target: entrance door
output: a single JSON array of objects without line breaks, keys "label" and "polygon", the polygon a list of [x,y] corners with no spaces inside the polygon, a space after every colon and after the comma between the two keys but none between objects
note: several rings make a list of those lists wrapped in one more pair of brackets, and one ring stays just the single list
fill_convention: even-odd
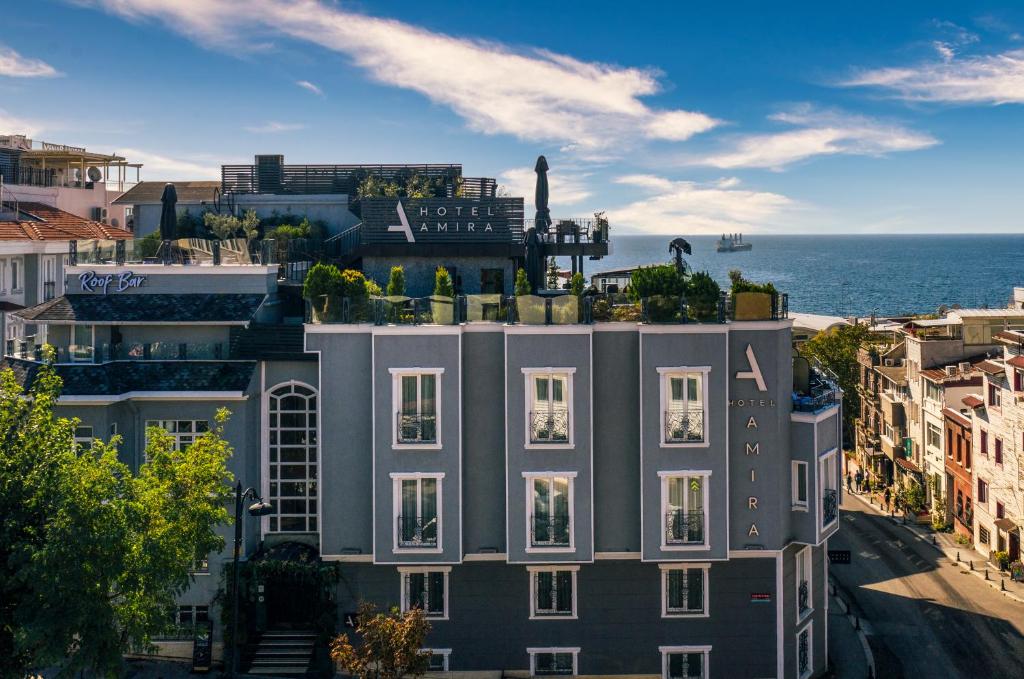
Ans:
[{"label": "entrance door", "polygon": [[1009,533],[1009,545],[1008,554],[1010,562],[1020,560],[1020,537],[1019,530]]},{"label": "entrance door", "polygon": [[481,271],[481,294],[504,294],[504,269],[496,268],[483,268]]},{"label": "entrance door", "polygon": [[271,580],[264,585],[266,601],[267,623],[269,629],[307,629],[313,627],[319,606],[315,584]]}]

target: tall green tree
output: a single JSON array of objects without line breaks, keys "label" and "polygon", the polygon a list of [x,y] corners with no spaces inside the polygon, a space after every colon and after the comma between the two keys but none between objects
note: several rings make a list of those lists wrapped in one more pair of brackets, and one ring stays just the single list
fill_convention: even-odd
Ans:
[{"label": "tall green tree", "polygon": [[800,348],[800,353],[810,359],[815,359],[835,374],[838,382],[838,386],[843,390],[843,413],[845,437],[851,441],[853,423],[860,411],[860,398],[857,388],[859,372],[857,357],[858,350],[870,341],[870,332],[867,325],[857,324],[839,326],[820,332],[805,342]]},{"label": "tall green tree", "polygon": [[388,296],[404,296],[406,289],[406,282],[403,266],[392,266],[386,290]]},{"label": "tall green tree", "polygon": [[170,626],[175,597],[188,587],[194,562],[224,548],[216,527],[227,523],[232,478],[225,465],[232,451],[221,435],[228,411],[218,411],[215,426],[185,451],[177,451],[170,436],[156,427],[148,432],[147,463],[135,474],[117,458],[118,437],[82,448],[73,441],[77,421],[55,417],[53,410],[63,384],[51,365],[42,365],[26,395],[10,370],[0,371],[0,676],[25,676],[30,670],[44,666],[59,666],[64,677],[86,669],[105,677],[118,673],[126,650],[148,648],[152,637]]},{"label": "tall green tree", "polygon": [[546,273],[546,288],[553,290],[558,289],[559,285],[559,269],[556,257],[553,256],[548,259],[548,263]]}]

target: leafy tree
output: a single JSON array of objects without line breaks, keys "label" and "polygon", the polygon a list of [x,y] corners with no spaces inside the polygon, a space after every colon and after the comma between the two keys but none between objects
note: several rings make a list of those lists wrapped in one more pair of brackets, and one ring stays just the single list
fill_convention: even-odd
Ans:
[{"label": "leafy tree", "polygon": [[359,679],[398,679],[409,676],[422,676],[429,668],[430,652],[421,651],[430,628],[422,609],[416,608],[403,614],[393,607],[388,613],[378,613],[372,604],[363,603],[359,606],[356,630],[360,642],[352,644],[347,633],[340,635],[331,642],[331,657],[341,670]]},{"label": "leafy tree", "polygon": [[406,183],[404,193],[407,198],[422,199],[435,197],[437,193],[437,188],[434,182],[426,176],[418,173],[414,173],[408,179]]},{"label": "leafy tree", "polygon": [[750,281],[744,278],[741,271],[737,269],[729,270],[728,276],[731,282],[731,291],[733,295],[744,292],[758,292],[763,293],[776,294],[777,290],[771,282],[765,283],[758,283]]},{"label": "leafy tree", "polygon": [[225,546],[215,527],[227,523],[231,476],[225,467],[232,450],[222,437],[222,426],[228,415],[226,409],[217,412],[217,425],[184,451],[175,451],[173,439],[159,428],[148,431],[147,462],[135,475],[117,457],[118,436],[83,449],[73,441],[77,421],[54,417],[53,409],[63,384],[51,365],[43,364],[25,395],[10,370],[0,371],[0,539],[0,676],[23,676],[40,666],[59,666],[63,677],[87,670],[106,676],[119,672],[124,652],[151,647],[150,638],[168,628],[175,597],[188,587],[193,562]]},{"label": "leafy tree", "polygon": [[393,266],[391,269],[389,279],[386,290],[388,296],[404,296],[406,289],[404,270],[402,266]]},{"label": "leafy tree", "polygon": [[916,514],[924,509],[926,501],[925,491],[921,484],[912,480],[908,483],[901,487],[900,492],[901,503],[904,508]]},{"label": "leafy tree", "polygon": [[516,272],[514,283],[514,294],[518,296],[531,294],[532,290],[525,269],[519,268]]},{"label": "leafy tree", "polygon": [[586,286],[585,279],[582,273],[577,272],[572,275],[570,282],[570,293],[578,298],[582,295]]},{"label": "leafy tree", "polygon": [[137,240],[135,246],[137,250],[136,255],[142,258],[153,258],[158,256],[162,240],[159,231],[155,231]]},{"label": "leafy tree", "polygon": [[436,268],[435,277],[435,284],[433,293],[435,296],[454,297],[454,290],[450,275],[445,267],[440,266]]},{"label": "leafy tree", "polygon": [[202,220],[191,213],[187,208],[183,213],[178,216],[176,226],[176,236],[179,238],[186,238],[203,237],[205,230]]},{"label": "leafy tree", "polygon": [[558,289],[559,285],[559,269],[556,257],[553,256],[549,258],[546,275],[546,284],[548,289]]},{"label": "leafy tree", "polygon": [[836,375],[839,387],[843,390],[843,413],[845,438],[850,441],[854,421],[860,411],[860,399],[857,387],[859,372],[857,360],[857,352],[869,339],[870,333],[867,325],[863,324],[839,326],[816,334],[800,347],[800,353],[806,357],[815,359]]},{"label": "leafy tree", "polygon": [[235,238],[241,236],[249,240],[257,238],[259,234],[260,222],[254,210],[246,210],[241,219],[233,215],[222,215],[211,212],[204,213],[204,223],[206,227],[217,239],[224,240]]},{"label": "leafy tree", "polygon": [[314,305],[322,303],[324,296],[341,292],[343,282],[342,274],[334,264],[316,263],[308,272],[303,283],[303,298],[310,300]]},{"label": "leafy tree", "polygon": [[688,281],[687,292],[687,300],[692,316],[699,320],[707,320],[717,317],[719,300],[721,292],[718,284],[707,271],[693,273]]},{"label": "leafy tree", "polygon": [[396,183],[385,181],[376,175],[370,174],[364,178],[357,189],[357,194],[360,199],[366,198],[383,197],[398,197],[400,192],[399,187]]},{"label": "leafy tree", "polygon": [[666,264],[637,268],[631,275],[630,296],[635,300],[656,296],[681,296],[686,293],[687,281],[685,275],[678,271],[674,265]]}]

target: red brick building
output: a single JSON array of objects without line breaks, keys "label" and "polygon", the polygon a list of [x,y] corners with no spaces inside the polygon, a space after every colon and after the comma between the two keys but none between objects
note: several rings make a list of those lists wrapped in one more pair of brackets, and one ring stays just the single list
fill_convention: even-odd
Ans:
[{"label": "red brick building", "polygon": [[952,522],[956,533],[965,535],[973,539],[973,510],[972,441],[971,418],[947,406],[943,411],[946,455],[944,463],[948,493],[946,498],[947,520]]}]

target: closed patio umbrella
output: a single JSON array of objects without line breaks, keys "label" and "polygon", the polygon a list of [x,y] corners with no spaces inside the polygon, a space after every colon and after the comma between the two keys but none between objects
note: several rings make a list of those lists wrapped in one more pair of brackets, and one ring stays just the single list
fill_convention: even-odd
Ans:
[{"label": "closed patio umbrella", "polygon": [[162,209],[160,223],[160,235],[162,240],[173,240],[176,235],[176,226],[177,222],[176,207],[177,197],[175,187],[173,183],[166,183],[161,199]]},{"label": "closed patio umbrella", "polygon": [[549,197],[549,190],[547,174],[548,166],[545,156],[541,155],[536,161],[535,170],[537,177],[535,193],[535,205],[536,209],[535,222],[535,226],[538,232],[542,234],[547,234],[551,221],[550,212],[548,207]]}]

